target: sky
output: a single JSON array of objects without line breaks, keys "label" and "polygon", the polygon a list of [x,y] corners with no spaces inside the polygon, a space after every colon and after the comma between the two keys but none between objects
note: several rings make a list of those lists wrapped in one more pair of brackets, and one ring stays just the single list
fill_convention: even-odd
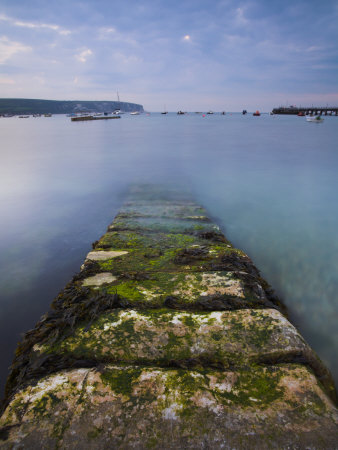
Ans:
[{"label": "sky", "polygon": [[208,0],[0,0],[0,97],[53,99],[60,100],[117,100],[117,91],[121,101],[140,103],[149,111],[176,110],[195,111],[239,111],[243,109],[269,111],[274,107],[282,105],[323,105],[338,106],[338,0]]}]

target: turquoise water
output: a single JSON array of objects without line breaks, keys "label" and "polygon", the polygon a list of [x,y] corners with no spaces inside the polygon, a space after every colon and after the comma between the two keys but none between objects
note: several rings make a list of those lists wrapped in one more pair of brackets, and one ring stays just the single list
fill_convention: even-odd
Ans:
[{"label": "turquoise water", "polygon": [[0,327],[2,347],[1,374],[2,387],[20,334],[31,328],[48,307],[53,298],[79,268],[92,243],[102,234],[122,203],[125,190],[130,182],[165,182],[184,183],[217,221],[234,244],[246,251],[287,305],[293,320],[311,345],[330,368],[338,382],[338,326],[338,209],[337,204],[338,182],[338,117],[325,117],[323,124],[307,123],[303,117],[262,115],[257,117],[234,114],[206,116],[191,114],[183,116],[152,114],[136,116],[125,115],[119,120],[74,123],[64,116],[22,119],[14,118],[0,118],[1,153],[0,180],[0,295],[1,299]]}]

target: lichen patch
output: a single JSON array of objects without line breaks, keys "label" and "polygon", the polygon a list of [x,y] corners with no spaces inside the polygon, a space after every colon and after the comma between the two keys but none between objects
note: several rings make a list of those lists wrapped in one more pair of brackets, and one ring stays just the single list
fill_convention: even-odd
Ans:
[{"label": "lichen patch", "polygon": [[99,273],[91,277],[89,277],[83,280],[82,285],[85,286],[100,286],[104,284],[108,284],[113,282],[117,280],[117,278],[110,273],[108,272],[102,272],[104,273]]},{"label": "lichen patch", "polygon": [[95,251],[89,252],[86,258],[88,260],[97,261],[101,261],[110,259],[122,256],[128,253],[128,251],[123,250],[125,251],[119,250],[121,251]]}]

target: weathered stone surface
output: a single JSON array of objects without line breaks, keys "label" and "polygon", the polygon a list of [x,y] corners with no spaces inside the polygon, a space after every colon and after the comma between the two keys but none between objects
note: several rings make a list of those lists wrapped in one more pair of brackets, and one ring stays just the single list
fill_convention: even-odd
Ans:
[{"label": "weathered stone surface", "polygon": [[155,233],[151,233],[144,231],[137,233],[130,231],[112,231],[106,233],[96,244],[96,248],[100,249],[111,248],[125,249],[134,248],[157,248],[161,249],[174,248],[183,248],[195,245],[207,246],[216,243],[219,245],[225,243],[227,248],[232,248],[231,242],[230,244],[221,233],[212,233],[201,238],[197,233],[194,235],[178,233],[163,233],[159,232]]},{"label": "weathered stone surface", "polygon": [[193,309],[215,310],[236,309],[251,307],[268,307],[275,306],[268,299],[263,289],[259,283],[250,283],[238,276],[233,272],[177,272],[160,272],[150,273],[145,276],[139,276],[133,272],[119,271],[113,271],[114,275],[107,271],[110,267],[106,265],[101,269],[105,271],[94,276],[86,277],[81,281],[84,286],[100,286],[95,280],[104,280],[104,292],[111,294],[117,294],[123,298],[127,299],[130,305],[150,308],[167,306],[175,308],[182,307]]},{"label": "weathered stone surface", "polygon": [[83,280],[83,285],[86,286],[100,286],[104,284],[110,284],[117,280],[117,278],[112,275],[112,274],[108,272],[109,273],[99,273],[91,277],[89,277]]},{"label": "weathered stone surface", "polygon": [[144,202],[140,201],[136,202],[127,202],[122,207],[117,217],[117,218],[146,217],[160,217],[164,218],[168,217],[172,218],[188,220],[200,220],[209,222],[210,220],[207,216],[206,210],[200,206],[192,202],[175,203],[166,201],[162,202]]},{"label": "weathered stone surface", "polygon": [[126,251],[91,251],[93,252],[89,252],[86,258],[87,260],[96,261],[102,261],[112,259],[129,253]]},{"label": "weathered stone surface", "polygon": [[176,233],[183,233],[192,234],[202,232],[219,232],[220,229],[217,225],[200,220],[182,219],[159,217],[150,217],[130,217],[118,218],[108,227],[108,231],[132,231],[136,232],[140,231],[153,232]]},{"label": "weathered stone surface", "polygon": [[139,311],[135,310],[118,310],[103,314],[88,328],[86,324],[77,327],[72,335],[51,344],[40,345],[30,358],[39,357],[43,354],[51,354],[63,356],[71,355],[76,359],[116,362],[129,362],[168,366],[174,361],[181,367],[208,366],[227,368],[232,367],[247,367],[267,360],[280,361],[292,360],[295,355],[303,355],[304,359],[311,350],[293,326],[277,310],[253,310],[247,309],[242,311],[199,313],[179,312],[167,310]]},{"label": "weathered stone surface", "polygon": [[217,448],[253,448],[260,449],[283,448],[295,448],[295,442],[298,448],[334,448],[336,443],[338,419],[336,411],[307,367],[291,364],[284,364],[276,366],[224,372],[210,369],[197,370],[168,369],[134,366],[107,366],[100,369],[77,370],[55,374],[40,381],[37,385],[17,394],[12,407],[7,409],[2,418],[3,433],[7,433],[5,448],[11,448],[15,445],[19,448],[71,448]]},{"label": "weathered stone surface", "polygon": [[335,390],[329,372],[284,315],[285,309],[247,255],[233,246],[207,216],[206,211],[179,190],[146,186],[132,188],[128,200],[104,236],[94,243],[80,271],[52,303],[52,308],[24,338],[18,347],[7,385],[7,395],[0,423],[0,446],[4,448],[162,448],[183,449],[189,448],[258,449],[285,448],[334,449],[338,440],[337,410],[335,406]]}]

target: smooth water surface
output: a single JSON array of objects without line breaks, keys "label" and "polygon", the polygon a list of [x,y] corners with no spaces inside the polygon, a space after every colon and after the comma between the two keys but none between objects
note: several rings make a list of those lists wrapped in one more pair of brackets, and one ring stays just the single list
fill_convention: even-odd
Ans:
[{"label": "smooth water surface", "polygon": [[0,168],[0,290],[1,304],[0,327],[2,347],[1,380],[2,387],[20,334],[32,327],[49,306],[53,298],[78,270],[93,241],[103,234],[123,201],[123,195],[130,182],[182,182],[193,191],[197,200],[206,207],[235,245],[247,252],[287,305],[292,318],[310,344],[338,378],[337,353],[338,256],[338,117],[326,117],[322,124],[308,123],[302,118],[294,116],[210,115],[191,114],[182,116],[157,114],[133,116],[125,114],[118,120],[73,123],[65,116],[22,119],[16,118],[0,118],[1,163]]}]

